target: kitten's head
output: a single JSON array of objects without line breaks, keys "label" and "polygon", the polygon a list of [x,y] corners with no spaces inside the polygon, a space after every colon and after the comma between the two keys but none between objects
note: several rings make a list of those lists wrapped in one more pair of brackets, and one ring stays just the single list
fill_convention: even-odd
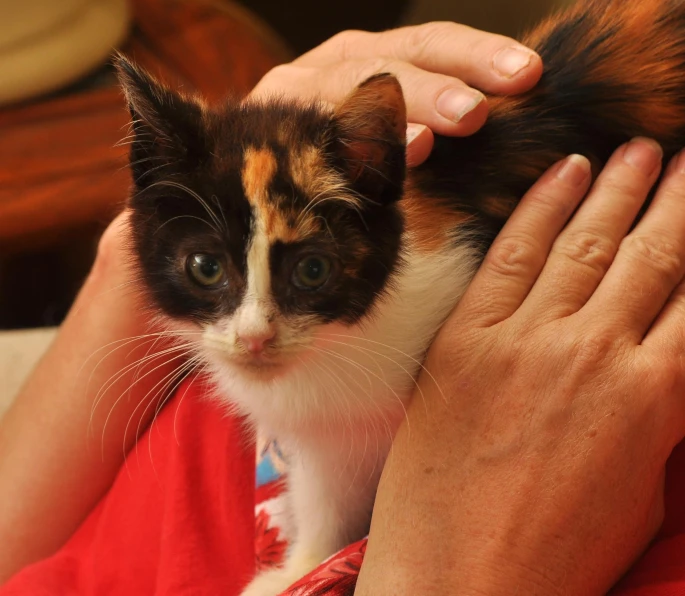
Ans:
[{"label": "kitten's head", "polygon": [[335,111],[328,111],[316,105],[301,105],[282,100],[230,102],[215,111],[163,87],[146,74],[121,58],[117,66],[132,115],[134,138],[131,147],[131,164],[135,188],[130,202],[137,264],[154,300],[164,315],[179,326],[202,331],[202,348],[235,368],[257,377],[269,378],[298,359],[322,327],[332,323],[355,325],[367,316],[387,288],[398,265],[403,222],[396,203],[401,196],[405,171],[406,113],[401,89],[394,76],[378,75],[361,84]]}]

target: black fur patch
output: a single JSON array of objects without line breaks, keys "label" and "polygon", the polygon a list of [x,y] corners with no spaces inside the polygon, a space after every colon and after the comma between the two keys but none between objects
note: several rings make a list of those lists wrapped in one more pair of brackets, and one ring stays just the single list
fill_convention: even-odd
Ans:
[{"label": "black fur patch", "polygon": [[[289,175],[293,151],[309,145],[320,148],[329,167],[344,173],[335,143],[337,121],[315,106],[302,106],[278,100],[267,104],[230,102],[214,112],[201,109],[198,104],[165,90],[144,73],[121,61],[118,68],[130,103],[136,138],[131,151],[136,189],[130,201],[136,256],[153,297],[164,312],[173,318],[211,321],[234,312],[241,303],[247,284],[246,257],[254,231],[256,210],[245,195],[241,174],[246,148],[267,149],[276,159],[277,169],[269,185],[269,201],[281,211],[284,221],[293,224],[312,199]],[[404,144],[386,142],[391,178],[375,184],[374,192],[363,195],[350,178],[351,195],[363,199],[358,209],[343,201],[330,200],[317,203],[310,211],[321,223],[317,235],[288,242],[274,242],[270,252],[273,296],[283,314],[312,315],[322,321],[340,320],[351,324],[366,314],[398,265],[403,223],[395,202],[400,198],[404,169],[396,164],[404,161]],[[303,291],[291,284],[292,272],[300,254],[327,254],[335,264],[329,282],[316,291]],[[188,279],[184,260],[192,253],[208,253],[220,258],[228,274],[228,284],[218,289],[205,289]]]}]

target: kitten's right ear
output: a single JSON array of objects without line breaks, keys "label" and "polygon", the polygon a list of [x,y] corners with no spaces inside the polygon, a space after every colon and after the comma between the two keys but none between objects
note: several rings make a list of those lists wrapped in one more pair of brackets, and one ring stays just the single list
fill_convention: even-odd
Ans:
[{"label": "kitten's right ear", "polygon": [[387,205],[400,198],[405,175],[406,130],[407,122],[405,101],[400,83],[393,75],[382,73],[371,76],[350,93],[333,114],[333,152],[338,158],[338,166],[359,193],[378,204]]},{"label": "kitten's right ear", "polygon": [[118,77],[126,98],[131,115],[134,139],[131,145],[131,167],[135,184],[142,187],[152,182],[154,177],[149,175],[155,172],[163,173],[164,166],[173,164],[178,168],[182,160],[186,162],[198,162],[206,152],[202,132],[202,108],[198,102],[181,96],[156,81],[153,77],[121,55],[116,55],[115,64]]}]

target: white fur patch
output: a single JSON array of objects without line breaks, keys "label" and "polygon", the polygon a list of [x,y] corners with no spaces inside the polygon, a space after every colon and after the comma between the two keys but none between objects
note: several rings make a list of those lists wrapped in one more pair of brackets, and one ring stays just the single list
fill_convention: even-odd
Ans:
[{"label": "white fur patch", "polygon": [[258,214],[254,227],[254,233],[247,254],[247,286],[243,301],[234,315],[235,323],[235,333],[239,335],[258,335],[262,333],[268,328],[273,309],[273,301],[271,295],[271,279],[269,263],[269,241],[265,232],[263,223]]},{"label": "white fur patch", "polygon": [[[356,439],[363,441],[365,432],[387,432],[403,418],[405,403],[415,385],[414,381],[431,340],[464,291],[476,268],[477,258],[470,248],[455,244],[442,254],[420,253],[409,246],[404,255],[405,263],[387,294],[378,301],[370,315],[359,324],[350,327],[335,323],[314,330],[310,347],[302,348],[290,370],[275,383],[271,380],[261,383],[252,375],[243,375],[233,367],[212,365],[217,382],[233,404],[268,432],[281,439],[291,437],[299,442],[309,433],[326,434],[337,440],[342,436],[362,435]],[[253,258],[257,260],[259,253],[255,251]]]}]

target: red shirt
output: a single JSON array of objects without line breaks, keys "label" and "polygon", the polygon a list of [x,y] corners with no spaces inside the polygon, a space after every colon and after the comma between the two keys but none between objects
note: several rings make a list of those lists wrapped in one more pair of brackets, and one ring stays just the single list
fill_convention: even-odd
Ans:
[{"label": "red shirt", "polygon": [[[242,432],[240,420],[226,415],[221,407],[203,396],[200,383],[186,382],[132,450],[110,490],[70,540],[54,556],[29,566],[0,588],[0,596],[156,596],[236,596],[265,559],[278,560],[283,555],[284,544],[279,538],[277,528],[269,527],[261,513],[255,525],[255,500],[268,499],[279,491],[274,485],[255,491],[255,449]],[[657,540],[613,593],[634,596],[640,595],[685,596],[685,449],[681,444],[667,465],[666,520]],[[350,546],[287,592],[292,595],[327,594],[338,596],[352,593],[365,548],[365,540]]]}]

